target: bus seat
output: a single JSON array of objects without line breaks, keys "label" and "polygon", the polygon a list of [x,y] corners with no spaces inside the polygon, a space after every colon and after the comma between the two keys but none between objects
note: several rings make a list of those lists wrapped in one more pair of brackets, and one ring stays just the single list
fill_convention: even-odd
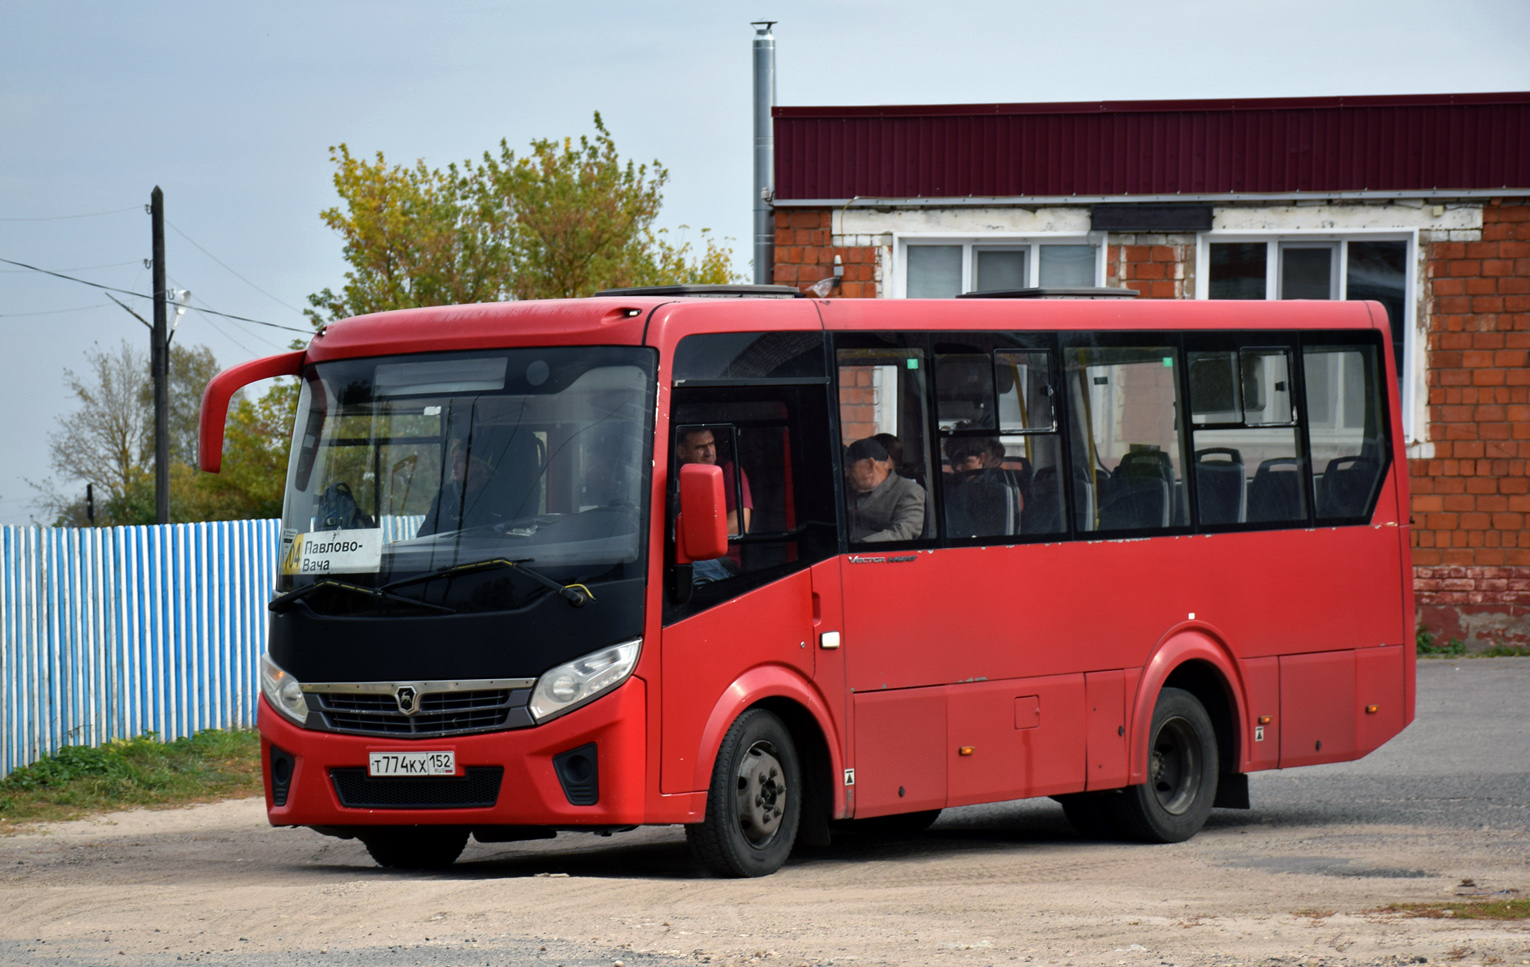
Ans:
[{"label": "bus seat", "polygon": [[1022,512],[1021,527],[1023,533],[1034,534],[1061,533],[1064,529],[1063,502],[1058,483],[1057,466],[1048,466],[1036,470],[1031,480],[1029,494],[1026,498]]},{"label": "bus seat", "polygon": [[1291,521],[1306,518],[1305,503],[1302,482],[1302,461],[1295,457],[1281,457],[1262,460],[1248,488],[1246,519],[1251,522]]},{"label": "bus seat", "polygon": [[1373,457],[1351,455],[1338,457],[1328,462],[1321,479],[1317,483],[1317,498],[1318,516],[1324,518],[1343,518],[1363,515],[1370,502],[1371,493],[1379,474],[1379,464]]},{"label": "bus seat", "polygon": [[1019,522],[1018,511],[1017,489],[1011,487],[1001,475],[982,470],[973,472],[970,478],[959,482],[954,479],[955,474],[948,475],[944,495],[947,532],[951,537],[966,537],[1012,535],[1017,532]]},{"label": "bus seat", "polygon": [[1221,447],[1210,447],[1195,451],[1195,475],[1199,506],[1199,523],[1212,525],[1240,523],[1246,521],[1247,501],[1245,469],[1241,452],[1235,448]]},{"label": "bus seat", "polygon": [[1099,525],[1101,530],[1162,528],[1170,526],[1170,485],[1165,481],[1153,476],[1134,479],[1113,479],[1110,495],[1100,508]]},{"label": "bus seat", "polygon": [[1160,479],[1171,486],[1175,480],[1170,455],[1160,450],[1138,450],[1129,452],[1122,456],[1114,475],[1119,478],[1136,479],[1148,477]]}]

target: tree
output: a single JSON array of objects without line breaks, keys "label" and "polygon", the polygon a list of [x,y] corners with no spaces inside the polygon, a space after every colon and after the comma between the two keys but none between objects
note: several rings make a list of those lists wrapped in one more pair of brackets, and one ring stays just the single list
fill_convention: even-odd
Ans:
[{"label": "tree", "polygon": [[[49,437],[50,460],[54,473],[65,480],[94,485],[101,504],[125,497],[143,477],[152,474],[153,430],[152,411],[142,406],[143,392],[151,380],[146,354],[123,341],[115,354],[97,347],[86,351],[87,375],[83,377],[71,370],[65,370],[65,382],[81,409],[56,419],[60,429]],[[83,497],[66,497],[52,484],[36,485],[40,492],[39,503],[44,511],[59,518],[58,522],[81,526],[86,520]]]},{"label": "tree", "polygon": [[380,151],[372,163],[355,158],[344,143],[331,150],[335,187],[344,204],[320,213],[326,224],[341,234],[349,270],[340,295],[328,289],[309,297],[314,324],[394,308],[514,299],[580,297],[608,287],[673,283],[739,281],[731,266],[732,250],[716,243],[705,229],[700,233],[704,251],[696,253],[689,242],[674,244],[655,226],[669,174],[657,161],[643,165],[622,161],[598,112],[593,138],[533,141],[529,155],[519,158],[502,139],[497,157],[486,151],[482,159],[431,170],[422,159],[412,167],[390,166]]},{"label": "tree", "polygon": [[[87,368],[83,376],[66,369],[65,380],[80,409],[58,418],[59,430],[50,436],[50,457],[56,480],[37,486],[41,510],[59,526],[88,526],[83,485],[94,484],[97,525],[149,524],[155,522],[152,376],[146,354],[124,341],[115,353],[96,347],[86,352]],[[170,478],[172,522],[280,516],[287,452],[297,392],[296,383],[275,385],[256,402],[236,397],[230,409],[230,426],[225,437],[224,475],[207,475],[195,470],[201,394],[219,367],[210,350],[203,346],[188,348],[171,346],[169,386]],[[58,479],[72,484],[67,495],[60,489]]]}]

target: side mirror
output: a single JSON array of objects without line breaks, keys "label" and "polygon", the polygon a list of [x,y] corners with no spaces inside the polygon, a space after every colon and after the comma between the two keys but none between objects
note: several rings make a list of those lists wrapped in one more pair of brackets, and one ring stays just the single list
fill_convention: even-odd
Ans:
[{"label": "side mirror", "polygon": [[676,530],[676,564],[688,564],[696,560],[709,560],[724,556],[727,552],[727,515],[724,492],[724,477],[721,466],[697,463],[680,466],[679,473],[680,510]]},{"label": "side mirror", "polygon": [[229,402],[235,391],[248,384],[263,379],[281,376],[296,376],[301,374],[305,354],[302,350],[256,360],[233,367],[218,374],[208,383],[203,396],[199,427],[199,453],[201,470],[217,474],[221,468],[224,430]]}]

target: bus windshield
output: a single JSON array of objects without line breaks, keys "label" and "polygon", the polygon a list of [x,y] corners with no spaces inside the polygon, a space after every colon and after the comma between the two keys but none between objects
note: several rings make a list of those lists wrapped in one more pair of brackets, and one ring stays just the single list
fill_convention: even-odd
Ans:
[{"label": "bus windshield", "polygon": [[[654,404],[653,351],[627,347],[564,347],[372,358],[321,363],[307,369],[300,393],[284,507],[279,592],[289,592],[318,582],[327,593],[304,595],[309,606],[326,613],[390,613],[416,599],[457,612],[517,608],[552,586],[641,576]],[[387,594],[333,593],[386,588]]]}]

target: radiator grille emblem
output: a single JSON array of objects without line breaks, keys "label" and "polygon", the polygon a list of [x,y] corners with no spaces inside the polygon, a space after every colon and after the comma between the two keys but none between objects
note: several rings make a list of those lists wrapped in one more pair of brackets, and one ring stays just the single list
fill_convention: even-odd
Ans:
[{"label": "radiator grille emblem", "polygon": [[414,714],[418,709],[418,705],[416,689],[410,686],[402,686],[397,689],[395,693],[396,702],[400,712],[406,716]]}]

